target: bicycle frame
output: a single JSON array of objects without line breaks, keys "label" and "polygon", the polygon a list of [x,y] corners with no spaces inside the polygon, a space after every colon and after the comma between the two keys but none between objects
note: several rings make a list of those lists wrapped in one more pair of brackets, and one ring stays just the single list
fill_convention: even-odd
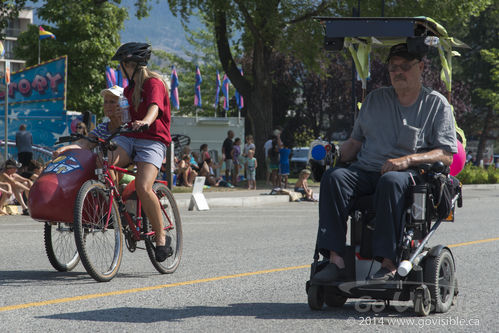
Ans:
[{"label": "bicycle frame", "polygon": [[[115,184],[111,175],[110,170],[116,171],[118,173],[136,176],[136,172],[109,164],[107,153],[108,149],[106,145],[107,141],[99,139],[99,147],[102,153],[102,166],[94,170],[100,182],[103,182],[110,191],[109,196],[110,199],[109,204],[107,220],[105,226],[107,228],[111,214],[112,204],[115,199],[118,203],[120,215],[124,216],[133,235],[133,239],[136,241],[146,239],[146,237],[154,235],[154,231],[141,234],[140,230],[142,229],[142,215],[141,202],[137,195],[137,204],[135,217],[131,216],[125,207],[125,203]],[[167,219],[169,224],[165,229],[166,230],[173,229],[173,223],[158,198],[160,208]],[[166,185],[168,184],[165,181],[155,180]]]}]

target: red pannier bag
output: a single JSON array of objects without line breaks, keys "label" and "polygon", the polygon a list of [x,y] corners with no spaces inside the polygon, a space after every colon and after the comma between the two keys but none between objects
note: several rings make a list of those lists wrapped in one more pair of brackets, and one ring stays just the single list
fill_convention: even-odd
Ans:
[{"label": "red pannier bag", "polygon": [[36,220],[43,222],[47,221],[72,223],[74,218],[74,207],[77,194],[84,182],[91,179],[97,179],[95,174],[96,160],[96,154],[86,149],[71,149],[66,151],[49,163],[31,188],[28,201],[28,205],[31,217]]}]

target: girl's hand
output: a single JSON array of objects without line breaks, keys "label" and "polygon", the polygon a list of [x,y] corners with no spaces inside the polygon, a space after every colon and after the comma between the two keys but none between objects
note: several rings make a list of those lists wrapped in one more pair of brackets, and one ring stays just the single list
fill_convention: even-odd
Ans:
[{"label": "girl's hand", "polygon": [[142,126],[147,125],[149,126],[150,124],[148,122],[141,120],[137,120],[133,122],[132,123],[132,129],[135,131],[139,130]]}]

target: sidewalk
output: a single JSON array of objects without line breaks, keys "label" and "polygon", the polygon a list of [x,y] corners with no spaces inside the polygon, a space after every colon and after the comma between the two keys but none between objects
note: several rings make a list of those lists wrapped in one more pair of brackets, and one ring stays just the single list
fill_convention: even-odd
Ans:
[{"label": "sidewalk", "polygon": [[[259,190],[244,190],[232,191],[210,192],[203,192],[210,208],[217,207],[259,207],[259,206],[290,202],[290,199],[288,195],[269,195],[271,189],[263,189]],[[188,209],[191,197],[191,193],[175,193],[174,195],[179,209],[181,210]],[[484,184],[482,185],[463,185],[464,191],[467,189],[494,190],[499,190],[499,184]],[[16,215],[22,213],[20,206],[10,206],[11,211]],[[319,188],[313,187],[314,193],[319,193]]]},{"label": "sidewalk", "polygon": [[[263,189],[261,190],[244,190],[220,192],[203,192],[204,195],[210,208],[217,207],[256,207],[258,206],[289,202],[289,195],[269,195],[271,189]],[[174,196],[179,209],[183,210],[188,208],[190,203],[191,193],[175,193]]]}]

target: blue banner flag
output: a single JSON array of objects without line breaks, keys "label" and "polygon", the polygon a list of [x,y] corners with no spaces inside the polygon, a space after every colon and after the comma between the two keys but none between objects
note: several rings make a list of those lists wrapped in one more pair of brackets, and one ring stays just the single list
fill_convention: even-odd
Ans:
[{"label": "blue banner flag", "polygon": [[179,108],[179,103],[178,88],[179,82],[176,70],[174,66],[172,66],[171,83],[171,88],[170,97],[171,105],[178,110]]},{"label": "blue banner flag", "polygon": [[215,100],[214,107],[217,108],[219,103],[219,96],[221,83],[219,71],[217,69],[216,80],[216,95]]},{"label": "blue banner flag", "polygon": [[224,102],[223,107],[225,110],[229,110],[229,87],[230,81],[226,74],[224,74],[224,78],[222,84],[222,92],[224,96]]},{"label": "blue banner flag", "polygon": [[197,66],[196,65],[195,84],[195,85],[194,105],[201,108],[201,105],[202,107],[200,86],[202,82],[202,79],[199,67]]}]

